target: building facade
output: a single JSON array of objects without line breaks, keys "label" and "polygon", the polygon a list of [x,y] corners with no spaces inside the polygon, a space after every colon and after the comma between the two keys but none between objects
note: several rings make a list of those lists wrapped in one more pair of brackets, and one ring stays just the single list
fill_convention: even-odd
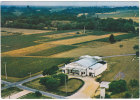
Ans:
[{"label": "building facade", "polygon": [[64,73],[71,74],[77,74],[83,76],[92,76],[92,77],[96,76],[100,74],[107,69],[107,64],[106,62],[102,60],[102,58],[97,56],[93,56],[85,55],[86,56],[81,56],[78,61],[72,62],[66,65],[62,68],[62,72]]}]

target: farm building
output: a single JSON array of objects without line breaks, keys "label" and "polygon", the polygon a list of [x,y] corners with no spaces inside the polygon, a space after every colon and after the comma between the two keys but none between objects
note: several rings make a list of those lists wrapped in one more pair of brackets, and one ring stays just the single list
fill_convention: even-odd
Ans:
[{"label": "farm building", "polygon": [[64,73],[71,74],[77,74],[83,76],[93,76],[93,77],[98,75],[100,74],[107,69],[107,64],[106,62],[102,60],[102,58],[97,56],[93,56],[85,55],[86,56],[81,56],[78,61],[72,62],[66,65],[62,68],[62,72]]}]

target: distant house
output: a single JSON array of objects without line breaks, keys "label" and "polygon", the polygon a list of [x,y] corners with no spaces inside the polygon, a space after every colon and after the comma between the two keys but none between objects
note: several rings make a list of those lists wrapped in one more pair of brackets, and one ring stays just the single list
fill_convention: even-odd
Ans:
[{"label": "distant house", "polygon": [[101,57],[97,56],[93,56],[85,55],[86,56],[81,56],[78,61],[72,62],[66,65],[62,68],[62,72],[64,73],[71,74],[77,74],[83,76],[92,76],[92,77],[96,76],[100,74],[107,69],[107,63],[104,61],[103,61]]}]

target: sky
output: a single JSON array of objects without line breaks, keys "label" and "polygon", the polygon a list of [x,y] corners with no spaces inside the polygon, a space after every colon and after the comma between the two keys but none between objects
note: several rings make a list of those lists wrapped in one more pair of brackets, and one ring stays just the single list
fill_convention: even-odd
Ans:
[{"label": "sky", "polygon": [[40,6],[139,6],[139,2],[137,1],[3,1],[2,0],[1,5],[25,5]]}]

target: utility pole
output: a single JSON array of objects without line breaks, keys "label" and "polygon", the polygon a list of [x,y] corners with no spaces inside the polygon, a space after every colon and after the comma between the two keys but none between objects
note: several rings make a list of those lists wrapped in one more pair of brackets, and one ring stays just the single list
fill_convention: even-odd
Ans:
[{"label": "utility pole", "polygon": [[5,62],[5,74],[7,80],[7,73],[6,66],[7,62]]},{"label": "utility pole", "polygon": [[66,79],[66,75],[65,78],[65,84],[66,96],[67,94],[67,88]]},{"label": "utility pole", "polygon": [[30,74],[30,79],[31,77],[31,72],[27,74]]},{"label": "utility pole", "polygon": [[85,33],[85,25],[84,27],[84,35]]}]

